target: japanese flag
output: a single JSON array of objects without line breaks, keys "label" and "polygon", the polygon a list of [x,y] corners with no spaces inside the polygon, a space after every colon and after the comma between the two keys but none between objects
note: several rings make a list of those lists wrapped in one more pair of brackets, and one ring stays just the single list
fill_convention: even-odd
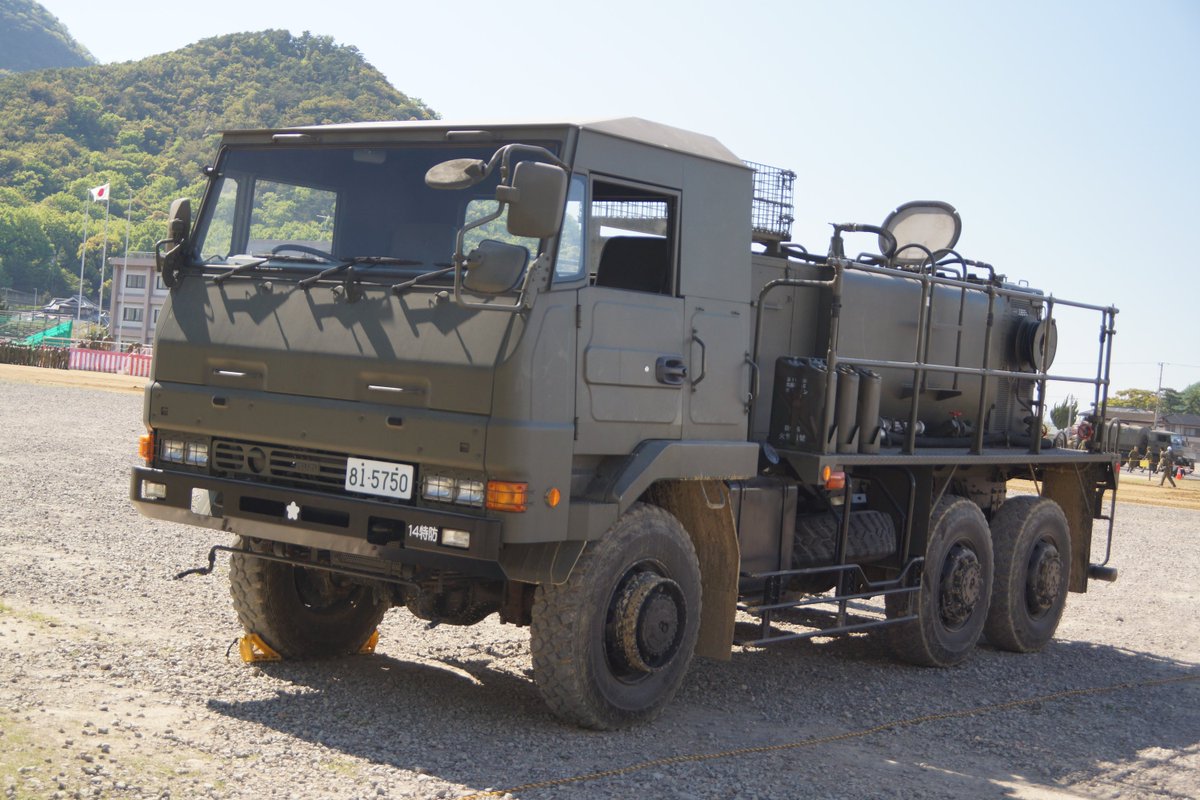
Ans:
[{"label": "japanese flag", "polygon": [[108,199],[110,185],[107,182],[106,184],[90,189],[91,201],[96,202]]}]

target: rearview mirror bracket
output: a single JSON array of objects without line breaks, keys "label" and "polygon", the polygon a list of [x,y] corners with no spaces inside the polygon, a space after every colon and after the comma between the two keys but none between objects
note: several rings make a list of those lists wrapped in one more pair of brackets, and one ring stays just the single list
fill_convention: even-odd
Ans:
[{"label": "rearview mirror bracket", "polygon": [[161,274],[164,285],[171,289],[177,286],[181,278],[181,269],[186,254],[188,235],[191,225],[190,199],[180,198],[172,202],[170,209],[167,238],[158,241],[155,245],[156,270]]}]

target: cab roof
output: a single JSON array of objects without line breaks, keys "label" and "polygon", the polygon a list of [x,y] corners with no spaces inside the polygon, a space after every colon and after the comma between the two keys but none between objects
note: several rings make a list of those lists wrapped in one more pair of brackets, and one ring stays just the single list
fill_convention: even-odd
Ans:
[{"label": "cab roof", "polygon": [[486,141],[486,133],[526,136],[540,135],[561,138],[569,131],[591,132],[743,167],[743,161],[714,137],[635,117],[582,121],[540,121],[492,123],[471,123],[440,120],[382,121],[294,127],[265,130],[233,130],[225,132],[225,141],[233,143],[262,143],[265,138],[284,133],[328,134],[353,140],[366,136],[373,139],[386,138],[387,134],[420,131],[431,133],[445,132],[449,138],[458,132],[458,138]]}]

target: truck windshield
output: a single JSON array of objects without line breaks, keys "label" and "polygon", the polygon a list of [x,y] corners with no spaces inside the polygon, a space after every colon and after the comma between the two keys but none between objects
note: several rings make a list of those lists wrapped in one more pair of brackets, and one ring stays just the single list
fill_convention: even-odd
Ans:
[{"label": "truck windshield", "polygon": [[[236,266],[254,260],[305,273],[320,271],[335,263],[354,262],[371,267],[355,275],[368,280],[377,275],[383,281],[423,275],[451,263],[458,229],[465,223],[494,213],[497,175],[465,191],[438,191],[425,186],[424,175],[432,165],[453,158],[489,158],[496,147],[426,146],[345,147],[280,145],[224,149],[213,176],[213,184],[199,217],[191,251],[194,264]],[[483,239],[497,239],[525,247],[533,260],[540,242],[508,235],[504,216],[469,232],[463,247],[467,254]],[[453,281],[452,273],[428,280]]]}]

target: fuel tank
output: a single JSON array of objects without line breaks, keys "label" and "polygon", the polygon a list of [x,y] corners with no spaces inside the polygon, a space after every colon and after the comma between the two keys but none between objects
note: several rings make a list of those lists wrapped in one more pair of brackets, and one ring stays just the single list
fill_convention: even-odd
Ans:
[{"label": "fuel tank", "polygon": [[[1033,381],[993,377],[985,383],[981,374],[939,371],[936,366],[978,370],[986,367],[997,370],[1031,372],[1043,359],[1042,347],[1048,344],[1048,361],[1053,359],[1056,338],[1052,324],[1041,320],[1044,304],[1041,291],[1005,283],[994,299],[994,326],[989,340],[987,323],[989,308],[988,283],[982,280],[969,288],[936,284],[931,287],[926,341],[921,344],[918,328],[923,290],[915,272],[870,272],[848,269],[843,275],[836,347],[837,357],[884,362],[921,362],[930,366],[916,383],[914,369],[880,366],[850,368],[842,364],[834,375],[828,374],[826,362],[834,303],[832,288],[803,288],[798,291],[819,293],[812,352],[790,354],[776,360],[770,441],[780,446],[807,449],[827,448],[841,452],[874,452],[888,435],[901,435],[907,430],[914,393],[918,402],[918,435],[932,441],[969,437],[981,424],[988,434],[1028,435]],[[826,405],[833,405],[831,430],[819,430]]]}]

